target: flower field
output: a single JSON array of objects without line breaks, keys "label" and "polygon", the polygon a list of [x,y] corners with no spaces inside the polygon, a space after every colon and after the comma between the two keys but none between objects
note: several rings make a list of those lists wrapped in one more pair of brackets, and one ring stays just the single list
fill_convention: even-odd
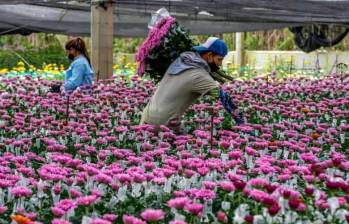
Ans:
[{"label": "flower field", "polygon": [[[349,216],[349,83],[343,83],[340,78],[333,76],[320,79],[293,79],[275,80],[255,79],[245,82],[238,81],[224,87],[243,111],[248,121],[245,126],[234,126],[219,103],[206,98],[191,107],[183,119],[185,129],[183,134],[177,135],[163,125],[158,133],[150,125],[138,125],[142,110],[155,88],[151,81],[143,81],[135,77],[130,80],[117,77],[113,83],[97,83],[91,96],[78,91],[69,97],[69,108],[67,96],[48,92],[52,81],[28,77],[2,77],[0,83],[0,223],[106,224],[117,223],[131,224],[152,223],[308,223],[347,223]],[[213,134],[211,139],[211,120],[213,116]]]}]

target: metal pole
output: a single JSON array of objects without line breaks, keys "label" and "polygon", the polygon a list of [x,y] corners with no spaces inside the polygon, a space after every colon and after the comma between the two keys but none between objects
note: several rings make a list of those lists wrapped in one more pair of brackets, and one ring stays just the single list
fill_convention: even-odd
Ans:
[{"label": "metal pole", "polygon": [[211,133],[210,140],[210,148],[212,151],[213,147],[213,136],[214,120],[214,109],[215,108],[211,107],[211,120],[210,135]]},{"label": "metal pole", "polygon": [[269,87],[269,73],[267,73],[266,80],[267,87]]},{"label": "metal pole", "polygon": [[241,70],[241,68],[245,65],[244,58],[244,42],[243,44],[244,33],[238,32],[236,34],[236,47],[235,45],[236,51],[236,60],[237,66],[239,70],[239,74]]},{"label": "metal pole", "polygon": [[66,113],[66,120],[65,125],[69,124],[68,123],[69,115],[69,107],[70,101],[70,97],[68,94],[67,98]]}]

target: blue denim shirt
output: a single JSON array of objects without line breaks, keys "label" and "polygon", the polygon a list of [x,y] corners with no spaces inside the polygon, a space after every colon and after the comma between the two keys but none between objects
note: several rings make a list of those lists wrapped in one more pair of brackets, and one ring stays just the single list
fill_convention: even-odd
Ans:
[{"label": "blue denim shirt", "polygon": [[74,91],[76,89],[81,86],[92,86],[94,77],[94,72],[85,57],[81,55],[78,55],[74,60],[66,71],[66,74],[64,82],[64,87],[65,91],[70,92]]}]

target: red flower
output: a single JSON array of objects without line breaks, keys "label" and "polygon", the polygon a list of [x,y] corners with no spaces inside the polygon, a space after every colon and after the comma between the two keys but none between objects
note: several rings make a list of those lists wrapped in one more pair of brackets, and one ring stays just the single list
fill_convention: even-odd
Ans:
[{"label": "red flower", "polygon": [[288,202],[289,205],[291,209],[297,209],[299,206],[301,202],[302,201],[298,198],[291,198]]},{"label": "red flower", "polygon": [[270,185],[272,184],[266,186],[266,189],[270,195],[272,193],[277,189],[277,186],[275,185]]},{"label": "red flower", "polygon": [[234,182],[234,186],[239,190],[243,190],[245,188],[246,184],[244,181],[239,180]]},{"label": "red flower", "polygon": [[277,214],[280,210],[281,208],[278,203],[273,204],[271,207],[269,207],[268,211],[271,216],[273,216]]},{"label": "red flower", "polygon": [[305,188],[305,192],[308,196],[312,196],[314,192],[314,189],[310,187],[307,187]]},{"label": "red flower", "polygon": [[283,197],[287,199],[291,196],[291,192],[289,190],[285,190],[283,193]]},{"label": "red flower", "polygon": [[223,212],[222,211],[218,211],[217,214],[217,220],[220,222],[224,223],[228,223],[228,219],[227,215]]},{"label": "red flower", "polygon": [[269,207],[274,205],[276,203],[274,199],[267,197],[268,198],[263,198],[262,202],[265,206]]},{"label": "red flower", "polygon": [[250,214],[249,214],[244,217],[246,218],[244,218],[246,223],[248,224],[252,224],[254,219],[254,216]]},{"label": "red flower", "polygon": [[340,187],[340,182],[331,181],[327,181],[326,183],[326,187],[330,189],[336,189]]}]

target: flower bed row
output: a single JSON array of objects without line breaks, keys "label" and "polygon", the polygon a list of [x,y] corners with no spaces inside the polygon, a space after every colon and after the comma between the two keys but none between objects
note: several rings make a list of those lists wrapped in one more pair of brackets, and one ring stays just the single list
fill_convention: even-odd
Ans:
[{"label": "flower bed row", "polygon": [[[109,84],[96,83],[92,96],[77,92],[69,98],[69,116],[67,120],[67,97],[54,93],[48,93],[50,81],[27,78],[1,79],[4,88],[0,94],[0,223],[26,223],[89,223],[98,224],[123,223],[127,224],[148,223],[315,223],[345,223],[348,218],[349,186],[349,162],[348,158],[349,142],[349,83],[344,83],[337,77],[328,77],[321,80],[291,79],[275,82],[259,79],[231,84],[225,87],[242,109],[249,122],[243,126],[234,126],[220,105],[207,97],[191,107],[183,119],[185,134],[177,135],[163,125],[157,134],[150,125],[138,125],[142,110],[155,88],[151,82],[132,78],[131,82],[120,78]],[[210,109],[214,105],[214,130],[211,144],[210,124],[211,118]]]}]

